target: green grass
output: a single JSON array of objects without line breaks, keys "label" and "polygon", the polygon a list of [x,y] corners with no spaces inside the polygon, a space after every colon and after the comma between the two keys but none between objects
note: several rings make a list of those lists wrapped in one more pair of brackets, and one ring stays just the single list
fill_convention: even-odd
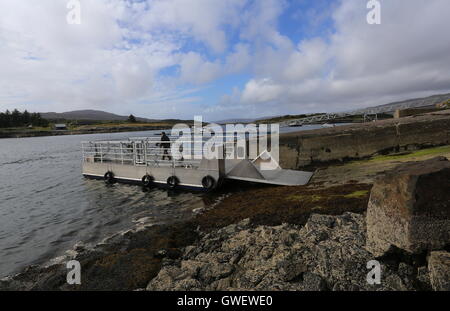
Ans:
[{"label": "green grass", "polygon": [[292,201],[303,201],[307,200],[310,202],[316,202],[320,201],[323,197],[319,195],[315,194],[311,195],[292,195],[287,198],[287,200]]},{"label": "green grass", "polygon": [[313,194],[309,195],[308,194],[298,195],[292,195],[288,197],[287,198],[288,201],[313,202],[318,202],[322,200],[327,197],[341,197],[353,199],[356,199],[364,197],[368,194],[369,190],[360,190],[344,195],[329,195],[325,197],[317,194]]},{"label": "green grass", "polygon": [[24,132],[43,131],[48,131],[52,129],[49,127],[35,127],[31,128],[25,127],[11,127],[9,128],[2,128],[1,127],[0,132]]},{"label": "green grass", "polygon": [[352,193],[345,195],[343,196],[346,198],[358,198],[366,196],[368,194],[368,190],[358,190],[360,191],[356,191]]},{"label": "green grass", "polygon": [[411,158],[418,157],[443,154],[450,153],[450,146],[440,146],[442,147],[429,148],[416,151],[409,153],[397,155],[385,155],[375,156],[368,161],[373,162],[388,161],[395,160],[399,160]]}]

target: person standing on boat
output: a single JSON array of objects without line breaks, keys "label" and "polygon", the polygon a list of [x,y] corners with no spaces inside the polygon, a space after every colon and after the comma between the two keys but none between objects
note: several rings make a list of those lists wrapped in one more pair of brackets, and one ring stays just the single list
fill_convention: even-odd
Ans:
[{"label": "person standing on boat", "polygon": [[163,153],[162,160],[164,160],[167,155],[168,160],[171,160],[171,157],[169,153],[170,145],[170,138],[165,134],[167,133],[163,132],[162,131],[161,138],[162,143],[160,143],[160,147],[163,149]]}]

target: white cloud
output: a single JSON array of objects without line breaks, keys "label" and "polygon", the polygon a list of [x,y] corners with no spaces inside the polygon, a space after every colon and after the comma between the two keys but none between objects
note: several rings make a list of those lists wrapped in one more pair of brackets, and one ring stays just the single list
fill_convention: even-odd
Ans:
[{"label": "white cloud", "polygon": [[174,0],[170,1],[164,0],[156,0],[149,3],[146,11],[143,11],[138,20],[138,24],[146,30],[151,31],[160,31],[164,32],[173,31],[179,32],[182,35],[192,35],[199,41],[204,42],[217,53],[224,52],[227,45],[225,32],[223,28],[224,24],[236,28],[239,24],[239,11],[244,5],[246,1],[232,0],[227,1],[217,0],[198,0],[194,1],[188,0]]},{"label": "white cloud", "polygon": [[411,0],[406,4],[402,1],[382,1],[382,25],[368,25],[365,17],[367,13],[364,1],[347,0],[342,2],[333,16],[335,23],[335,32],[328,38],[314,38],[300,42],[297,46],[289,47],[286,43],[280,48],[274,48],[270,43],[270,38],[255,55],[254,63],[259,65],[254,70],[255,77],[246,84],[240,97],[234,104],[259,104],[262,116],[267,108],[276,105],[279,115],[288,112],[302,112],[347,110],[368,105],[383,104],[389,101],[443,92],[450,90],[450,42],[448,38],[446,17],[450,12],[450,2],[443,0],[428,1],[422,0]]},{"label": "white cloud", "polygon": [[276,100],[281,96],[283,91],[283,87],[275,83],[270,79],[266,78],[267,79],[254,80],[250,80],[246,85],[242,95],[241,99],[243,103],[261,103],[272,102]]},{"label": "white cloud", "polygon": [[231,74],[243,71],[248,68],[252,61],[252,56],[250,50],[250,46],[247,44],[240,43],[235,45],[233,51],[227,56],[226,61],[226,69],[225,67],[226,72]]},{"label": "white cloud", "polygon": [[303,41],[298,46],[298,48],[292,51],[285,61],[281,74],[282,78],[288,81],[298,81],[303,79],[319,77],[322,74],[327,61],[330,57],[328,48],[321,38],[315,38],[315,39]]},{"label": "white cloud", "polygon": [[[193,98],[181,98],[187,94],[179,91],[179,85],[183,83],[200,84],[209,82],[221,74],[222,65],[205,59],[203,55],[193,52],[179,52],[184,41],[193,39],[208,46],[215,52],[222,52],[227,45],[222,25],[237,22],[237,13],[242,1],[186,1],[182,0],[142,2],[132,2],[117,0],[81,1],[81,25],[70,25],[66,23],[67,0],[18,1],[12,0],[1,0],[0,5],[0,110],[4,107],[17,107],[40,111],[47,110],[62,111],[89,107],[109,110],[126,111],[131,103],[156,100],[170,96],[173,103],[181,104],[191,102]],[[181,67],[180,79],[159,77],[159,70],[176,65]],[[142,105],[140,110],[155,112],[149,106]]]},{"label": "white cloud", "polygon": [[181,77],[180,77],[183,82],[191,82],[197,84],[204,84],[212,81],[216,78],[221,74],[221,65],[217,63],[211,62],[202,58],[200,54],[193,52],[189,52],[189,53],[182,55],[180,64],[181,68]]},{"label": "white cloud", "polygon": [[249,10],[245,11],[243,15],[243,28],[241,32],[241,37],[254,43],[258,49],[268,43],[274,46],[278,49],[285,49],[292,46],[292,42],[286,37],[280,34],[278,30],[278,19],[286,5],[286,1],[282,0],[262,0],[258,1],[253,1]]},{"label": "white cloud", "polygon": [[[247,117],[277,114],[343,110],[450,90],[450,44],[447,17],[450,13],[450,2],[443,0],[382,1],[382,25],[367,25],[365,2],[360,0],[343,0],[333,4],[333,28],[322,29],[310,19],[318,17],[325,22],[331,11],[318,12],[314,10],[297,14],[299,23],[315,29],[298,43],[280,31],[280,20],[289,8],[289,1],[267,0],[156,0],[152,1],[82,0],[82,25],[66,24],[67,0],[1,0],[0,8],[0,110],[16,107],[36,111],[54,110],[63,111],[84,108],[102,109],[120,113],[132,112],[149,117],[189,117],[206,109],[211,118]],[[251,76],[245,86],[234,89],[206,107],[198,104],[202,88],[227,75],[242,73]]]}]

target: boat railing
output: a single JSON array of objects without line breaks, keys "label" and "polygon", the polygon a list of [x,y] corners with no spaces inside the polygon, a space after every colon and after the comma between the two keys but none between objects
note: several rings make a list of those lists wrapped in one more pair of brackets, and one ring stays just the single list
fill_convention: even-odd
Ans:
[{"label": "boat railing", "polygon": [[[156,141],[147,140],[112,141],[102,141],[82,142],[82,157],[84,162],[99,163],[110,163],[126,165],[145,166],[166,166],[190,168],[198,168],[202,159],[194,156],[190,159],[187,159],[182,156],[177,158],[172,155],[171,145],[176,142],[170,141]],[[202,150],[196,150],[193,144],[193,155],[197,154],[201,154]]]},{"label": "boat railing", "polygon": [[[181,136],[169,136],[170,141],[161,141],[161,136],[147,137],[132,137],[127,140],[119,141],[88,141],[82,142],[82,156],[84,162],[101,163],[110,163],[126,165],[145,166],[167,166],[193,168],[199,167],[202,158],[204,143],[212,137],[205,137],[192,135],[185,138]],[[243,156],[250,159],[250,157],[247,153],[249,140],[258,139],[257,137],[250,138],[240,135],[231,135],[226,134],[216,136],[219,145],[223,147],[223,154],[225,158],[242,158]],[[185,148],[189,148],[191,157],[187,158],[173,157],[171,148],[174,143],[178,144],[181,152]],[[245,141],[245,146],[242,141]]]},{"label": "boat railing", "polygon": [[[182,145],[190,144],[190,150],[194,150],[194,154],[202,153],[204,143],[214,137],[218,142],[217,144],[222,146],[224,151],[224,157],[229,158],[238,157],[242,158],[242,153],[247,153],[246,158],[252,159],[246,150],[249,150],[249,142],[256,143],[265,135],[259,135],[249,136],[248,133],[242,132],[237,133],[224,133],[220,135],[202,136],[197,136],[193,134],[184,138],[181,136],[169,136],[170,142],[166,142],[169,143],[176,142],[184,144]],[[154,143],[161,143],[159,134],[158,136],[148,137],[130,137],[129,141],[144,141]],[[198,148],[197,142],[200,143],[201,148]],[[245,144],[244,150],[239,150],[244,146]]]}]

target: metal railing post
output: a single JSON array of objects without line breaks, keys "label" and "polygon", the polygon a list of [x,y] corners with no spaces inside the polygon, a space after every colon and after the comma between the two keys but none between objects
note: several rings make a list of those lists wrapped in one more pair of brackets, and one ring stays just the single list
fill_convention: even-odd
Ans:
[{"label": "metal railing post", "polygon": [[123,148],[123,145],[121,141],[120,146],[121,161],[122,166],[124,163]]}]

